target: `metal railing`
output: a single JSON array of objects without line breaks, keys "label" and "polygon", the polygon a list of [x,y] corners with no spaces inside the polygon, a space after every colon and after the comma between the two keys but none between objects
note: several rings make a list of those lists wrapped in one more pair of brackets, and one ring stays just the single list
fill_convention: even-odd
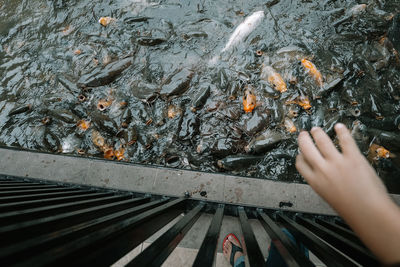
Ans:
[{"label": "metal railing", "polygon": [[265,260],[248,219],[258,219],[288,266],[315,266],[312,262],[307,258],[282,230],[284,226],[297,240],[303,244],[327,266],[378,266],[378,261],[362,243],[348,226],[338,217],[303,214],[286,211],[273,210],[197,200],[185,197],[177,198],[131,192],[116,191],[84,186],[60,184],[0,175],[0,261],[2,266],[40,266],[45,265],[60,266],[109,266],[139,245],[182,213],[185,215],[127,264],[130,266],[160,266],[174,250],[202,213],[214,214],[192,266],[213,266],[222,222],[224,215],[234,216],[238,218],[244,239],[244,247],[251,266],[265,266]]}]

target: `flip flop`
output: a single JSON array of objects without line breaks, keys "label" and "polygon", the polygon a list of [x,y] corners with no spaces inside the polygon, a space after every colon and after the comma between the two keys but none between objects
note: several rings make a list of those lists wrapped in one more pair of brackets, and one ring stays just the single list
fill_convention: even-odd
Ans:
[{"label": "flip flop", "polygon": [[[230,263],[233,267],[234,265],[234,256],[236,253],[237,252],[242,252],[243,254],[243,250],[242,248],[237,246],[231,242],[232,248],[230,258]],[[238,238],[233,233],[229,233],[224,239],[222,245],[223,248],[228,240],[230,242],[228,239],[230,235],[231,236],[240,244],[241,244]]]}]

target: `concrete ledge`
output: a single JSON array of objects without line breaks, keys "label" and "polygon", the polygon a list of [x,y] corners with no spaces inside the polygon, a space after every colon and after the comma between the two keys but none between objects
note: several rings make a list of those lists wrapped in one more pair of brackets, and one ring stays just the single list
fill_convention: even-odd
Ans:
[{"label": "concrete ledge", "polygon": [[[291,183],[277,182],[276,181],[207,173],[202,172],[153,167],[97,159],[59,155],[17,150],[4,148],[0,148],[1,155],[0,168],[1,174],[80,184],[123,190],[175,196],[183,196],[185,192],[190,192],[193,198],[213,201],[264,207],[269,208],[278,208],[296,211],[332,215],[336,214],[308,185]],[[279,207],[280,202],[292,203],[292,207]],[[200,194],[201,191],[206,191],[207,195],[203,198]],[[394,195],[395,200],[400,200],[399,195]]]}]

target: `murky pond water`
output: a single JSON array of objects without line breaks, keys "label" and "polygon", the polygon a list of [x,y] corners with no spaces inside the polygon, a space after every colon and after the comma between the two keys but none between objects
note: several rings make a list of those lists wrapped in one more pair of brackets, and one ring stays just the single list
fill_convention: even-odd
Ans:
[{"label": "murky pond water", "polygon": [[0,144],[55,153],[62,153],[214,172],[222,172],[287,181],[303,182],[294,165],[297,149],[296,138],[299,130],[321,125],[336,142],[332,126],[339,121],[351,128],[360,148],[380,174],[392,192],[400,192],[400,99],[399,20],[400,2],[396,0],[357,1],[333,0],[316,1],[298,0],[236,1],[209,0],[183,1],[118,0],[114,1],[79,1],[0,0]]}]

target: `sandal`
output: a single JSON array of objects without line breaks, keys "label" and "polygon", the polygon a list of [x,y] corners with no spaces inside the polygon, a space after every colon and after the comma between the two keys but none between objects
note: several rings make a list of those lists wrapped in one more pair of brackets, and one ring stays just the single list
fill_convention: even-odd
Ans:
[{"label": "sandal", "polygon": [[[237,251],[238,252],[242,252],[243,254],[243,250],[242,248],[237,246],[231,242],[231,243],[232,247],[230,258],[230,263],[233,267],[234,265],[234,257]],[[228,239],[231,235],[239,244],[241,244],[238,238],[233,233],[229,233],[224,239],[222,245],[223,249],[224,247],[226,242],[228,241],[230,242]]]}]

